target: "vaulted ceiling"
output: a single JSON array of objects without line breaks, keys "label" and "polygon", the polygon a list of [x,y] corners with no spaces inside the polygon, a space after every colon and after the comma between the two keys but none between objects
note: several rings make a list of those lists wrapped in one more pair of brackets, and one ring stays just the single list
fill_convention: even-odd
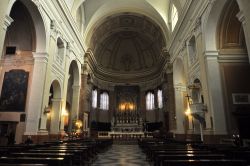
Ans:
[{"label": "vaulted ceiling", "polygon": [[[71,8],[73,17],[84,19],[84,30],[83,34],[86,49],[92,50],[93,59],[94,59],[92,64],[95,71],[95,76],[107,81],[118,82],[136,82],[143,79],[144,81],[151,80],[157,77],[161,74],[161,70],[164,65],[166,57],[163,56],[163,50],[167,45],[170,38],[169,36],[170,32],[168,28],[168,16],[170,3],[174,3],[179,8],[183,7],[185,0],[180,1],[160,0],[95,0],[76,0],[72,2],[69,0],[65,0]],[[79,18],[79,8],[84,12]]]},{"label": "vaulted ceiling", "polygon": [[162,49],[165,45],[165,42],[160,28],[155,24],[148,18],[144,16],[131,13],[122,13],[119,15],[113,16],[106,19],[100,26],[95,29],[92,37],[90,46],[93,50],[94,55],[99,65],[107,70],[115,72],[137,72],[150,69],[159,63],[160,58]]}]

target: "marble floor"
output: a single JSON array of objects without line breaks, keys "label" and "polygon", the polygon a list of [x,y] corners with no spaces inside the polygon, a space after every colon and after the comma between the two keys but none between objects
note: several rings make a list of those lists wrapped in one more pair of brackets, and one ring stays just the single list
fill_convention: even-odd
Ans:
[{"label": "marble floor", "polygon": [[149,164],[146,160],[146,156],[145,155],[141,150],[138,145],[112,145],[112,147],[107,151],[103,153],[98,154],[96,161],[93,164],[93,166],[149,166]]}]

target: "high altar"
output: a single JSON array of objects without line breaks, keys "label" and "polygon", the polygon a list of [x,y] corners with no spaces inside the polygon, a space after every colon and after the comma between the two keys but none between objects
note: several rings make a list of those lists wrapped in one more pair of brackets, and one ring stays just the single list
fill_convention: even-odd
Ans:
[{"label": "high altar", "polygon": [[139,100],[139,87],[137,86],[117,86],[115,89],[117,102],[116,103],[116,109],[113,116],[111,124],[112,124],[112,131],[115,132],[142,132],[143,130],[143,123],[140,110],[138,106]]}]

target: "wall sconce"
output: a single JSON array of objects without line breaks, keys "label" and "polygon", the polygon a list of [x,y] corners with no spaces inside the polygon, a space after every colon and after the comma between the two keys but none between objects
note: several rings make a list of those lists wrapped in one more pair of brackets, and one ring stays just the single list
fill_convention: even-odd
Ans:
[{"label": "wall sconce", "polygon": [[45,106],[43,114],[44,113],[45,114],[49,114],[51,110],[50,109],[48,106]]}]

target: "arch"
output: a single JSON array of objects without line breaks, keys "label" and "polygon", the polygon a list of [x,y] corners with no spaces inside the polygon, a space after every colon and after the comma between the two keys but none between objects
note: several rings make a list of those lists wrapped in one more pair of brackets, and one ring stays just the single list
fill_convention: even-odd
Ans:
[{"label": "arch", "polygon": [[47,116],[46,128],[50,133],[51,134],[58,134],[59,130],[61,114],[61,87],[59,81],[55,79],[55,80],[52,81],[50,88],[50,93],[49,97],[48,106],[49,106],[51,110],[49,114]]},{"label": "arch", "polygon": [[72,73],[73,73],[73,85],[77,86],[80,85],[80,70],[78,64],[76,60],[72,60],[70,64],[69,70],[69,74]]},{"label": "arch", "polygon": [[13,0],[9,2],[9,6],[7,10],[7,15],[10,15],[12,8],[16,2],[21,2],[27,9],[32,19],[34,27],[35,27],[35,35],[36,39],[35,44],[36,42],[35,51],[40,53],[41,52],[46,52],[46,36],[45,24],[41,14],[38,8],[34,2],[25,0],[21,0],[15,1],[17,0]]},{"label": "arch", "polygon": [[[36,39],[34,23],[33,22],[30,13],[27,8],[22,2],[18,1],[16,1],[13,5],[10,13],[10,17],[14,20],[10,26],[8,28],[5,36],[5,40],[4,45],[6,49],[6,54],[9,54],[8,49],[8,47],[16,47],[16,53],[18,54],[22,52],[20,51],[27,51],[31,52],[35,50],[36,44]],[[10,53],[15,55],[15,52]]]},{"label": "arch", "polygon": [[117,4],[115,0],[110,0],[110,1],[104,4],[100,7],[98,9],[91,18],[86,26],[86,30],[84,36],[85,40],[85,44],[84,42],[86,48],[89,48],[90,42],[95,29],[97,27],[101,24],[110,16],[115,14],[132,12],[133,13],[137,13],[149,17],[150,19],[155,21],[155,22],[157,26],[158,24],[162,31],[164,36],[165,42],[169,39],[169,31],[166,26],[165,22],[159,13],[147,2],[143,0],[133,1],[135,0],[128,0],[118,3]]},{"label": "arch", "polygon": [[217,40],[217,29],[220,19],[220,17],[223,11],[224,6],[227,1],[228,0],[217,0],[219,1],[214,1],[213,5],[208,15],[208,16],[204,22],[205,45],[205,49],[208,51],[217,51],[217,44],[216,46]]},{"label": "arch", "polygon": [[52,98],[57,99],[61,99],[61,86],[58,80],[56,80],[56,79],[52,81],[51,86],[51,87],[53,91]]},{"label": "arch", "polygon": [[247,52],[246,49],[245,37],[242,24],[241,23],[236,16],[240,12],[239,7],[236,1],[234,0],[227,2],[223,10],[223,14],[221,17],[220,22],[218,28],[218,38],[217,47],[220,51],[226,49],[232,49],[229,51],[236,50],[237,48],[238,52],[240,50],[243,52]]}]

